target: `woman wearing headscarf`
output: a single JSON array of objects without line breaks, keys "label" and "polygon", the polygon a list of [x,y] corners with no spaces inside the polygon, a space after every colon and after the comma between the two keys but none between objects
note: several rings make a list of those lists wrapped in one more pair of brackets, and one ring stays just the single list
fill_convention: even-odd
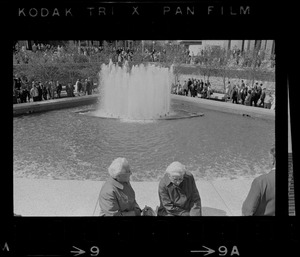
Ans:
[{"label": "woman wearing headscarf", "polygon": [[130,177],[132,173],[129,165],[127,159],[118,157],[111,164],[108,169],[109,177],[107,181],[103,185],[101,189],[99,197],[100,210],[100,216],[140,216],[142,211],[141,210],[135,199],[135,193],[133,189],[130,184]]}]

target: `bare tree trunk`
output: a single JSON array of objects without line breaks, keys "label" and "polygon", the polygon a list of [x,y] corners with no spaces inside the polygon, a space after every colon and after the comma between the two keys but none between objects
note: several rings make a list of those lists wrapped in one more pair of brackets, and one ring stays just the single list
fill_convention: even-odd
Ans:
[{"label": "bare tree trunk", "polygon": [[224,93],[226,93],[226,75],[224,70],[223,72],[223,81]]}]

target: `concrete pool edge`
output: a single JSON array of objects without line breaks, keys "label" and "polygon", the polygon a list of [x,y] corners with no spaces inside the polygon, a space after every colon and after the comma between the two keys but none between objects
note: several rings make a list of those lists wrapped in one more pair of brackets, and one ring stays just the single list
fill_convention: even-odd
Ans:
[{"label": "concrete pool edge", "polygon": [[[275,111],[273,110],[243,105],[206,99],[189,97],[171,94],[171,99],[181,100],[195,103],[204,109],[214,110],[217,111],[230,113],[242,115],[248,117],[252,117],[271,120],[275,120]],[[17,116],[30,113],[35,113],[74,107],[86,105],[96,103],[99,97],[99,94],[92,95],[82,96],[77,97],[57,99],[37,102],[18,104],[13,104],[13,117]]]},{"label": "concrete pool edge", "polygon": [[[13,185],[14,213],[25,217],[30,216],[98,216],[100,210],[97,201],[98,197],[103,181],[95,181],[85,180],[81,181],[75,180],[32,179],[26,178],[14,178]],[[229,179],[222,178],[211,180],[197,180],[196,184],[199,191],[202,203],[203,216],[241,216],[241,210],[242,204],[247,195],[251,185],[253,178],[247,178]],[[159,204],[159,200],[157,191],[159,182],[131,182],[132,186],[135,191],[137,201],[142,209],[145,205],[151,206],[154,210]]]},{"label": "concrete pool edge", "polygon": [[229,102],[217,101],[208,99],[198,98],[189,97],[178,95],[172,95],[172,99],[180,100],[195,103],[204,109],[206,109],[218,111],[228,113],[237,114],[248,117],[260,118],[262,119],[275,120],[275,110],[267,109],[251,106],[247,106],[239,104],[234,104]]},{"label": "concrete pool edge", "polygon": [[99,95],[97,94],[93,94],[95,95],[91,95],[72,97],[56,99],[53,99],[45,101],[32,102],[28,103],[13,104],[13,117],[21,115],[36,113],[45,112],[49,111],[75,107],[92,104],[96,103],[98,100]]}]

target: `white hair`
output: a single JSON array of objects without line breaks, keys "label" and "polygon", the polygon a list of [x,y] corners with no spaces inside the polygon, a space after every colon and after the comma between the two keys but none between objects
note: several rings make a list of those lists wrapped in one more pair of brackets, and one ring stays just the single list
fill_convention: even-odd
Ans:
[{"label": "white hair", "polygon": [[109,174],[112,178],[116,178],[121,172],[125,170],[125,171],[130,170],[130,167],[126,158],[122,158],[120,157],[113,160],[113,161],[109,167],[108,170]]},{"label": "white hair", "polygon": [[185,174],[186,172],[186,170],[184,165],[177,161],[176,161],[174,162],[173,162],[167,167],[166,172],[167,173],[170,175],[180,175],[180,176]]}]

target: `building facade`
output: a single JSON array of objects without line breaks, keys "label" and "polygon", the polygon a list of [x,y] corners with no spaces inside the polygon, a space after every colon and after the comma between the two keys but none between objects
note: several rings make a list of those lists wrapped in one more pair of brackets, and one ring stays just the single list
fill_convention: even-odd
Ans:
[{"label": "building facade", "polygon": [[255,49],[262,50],[264,50],[266,55],[265,54],[266,58],[270,58],[274,53],[275,55],[275,41],[273,40],[180,40],[179,43],[186,46],[190,50],[190,54],[193,55],[198,55],[203,50],[207,47],[217,47],[222,48],[228,50],[240,50],[243,52]]}]

